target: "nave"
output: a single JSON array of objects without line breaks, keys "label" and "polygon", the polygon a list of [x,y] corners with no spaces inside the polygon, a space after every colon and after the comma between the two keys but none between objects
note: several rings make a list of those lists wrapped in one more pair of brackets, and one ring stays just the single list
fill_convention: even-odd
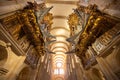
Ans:
[{"label": "nave", "polygon": [[120,80],[120,23],[120,0],[0,0],[0,80]]}]

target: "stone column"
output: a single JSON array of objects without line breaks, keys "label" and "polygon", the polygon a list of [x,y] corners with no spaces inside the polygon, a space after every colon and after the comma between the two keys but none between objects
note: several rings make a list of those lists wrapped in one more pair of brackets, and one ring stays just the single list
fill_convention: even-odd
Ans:
[{"label": "stone column", "polygon": [[[82,79],[80,80],[84,80],[84,76],[85,77],[83,70],[84,71],[82,66],[79,61],[79,64],[77,61],[76,63],[75,56],[74,54],[73,57],[75,67],[75,71],[76,79],[78,80]],[[80,65],[81,65],[81,66],[80,67]]]},{"label": "stone column", "polygon": [[105,61],[106,60],[101,57],[97,57],[96,59],[101,70],[105,76],[107,80],[119,80],[113,72],[111,68],[110,69],[109,64]]}]

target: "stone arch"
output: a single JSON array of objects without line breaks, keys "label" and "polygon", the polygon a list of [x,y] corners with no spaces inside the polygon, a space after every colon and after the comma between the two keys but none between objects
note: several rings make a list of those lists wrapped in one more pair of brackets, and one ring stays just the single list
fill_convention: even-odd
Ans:
[{"label": "stone arch", "polygon": [[31,68],[30,67],[26,67],[22,69],[18,76],[16,80],[30,80],[30,78]]},{"label": "stone arch", "polygon": [[92,80],[105,80],[104,76],[102,72],[96,68],[93,68],[91,71],[92,76]]}]

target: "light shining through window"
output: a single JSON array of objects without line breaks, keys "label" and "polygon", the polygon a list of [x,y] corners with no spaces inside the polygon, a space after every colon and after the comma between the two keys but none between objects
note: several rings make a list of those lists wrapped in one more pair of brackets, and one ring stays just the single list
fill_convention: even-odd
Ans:
[{"label": "light shining through window", "polygon": [[54,74],[59,74],[59,73],[58,69],[55,69],[54,72]]},{"label": "light shining through window", "polygon": [[54,72],[55,75],[59,75],[60,73],[60,75],[64,74],[64,69],[60,69],[62,68],[58,69],[55,69]]},{"label": "light shining through window", "polygon": [[64,69],[60,69],[59,72],[59,74],[64,74]]}]

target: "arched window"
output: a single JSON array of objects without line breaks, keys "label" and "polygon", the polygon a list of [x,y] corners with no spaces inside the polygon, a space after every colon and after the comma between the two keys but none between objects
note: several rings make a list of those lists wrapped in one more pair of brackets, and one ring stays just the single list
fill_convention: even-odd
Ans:
[{"label": "arched window", "polygon": [[58,69],[54,69],[54,74],[56,75],[60,75],[64,74],[64,69],[62,68],[56,68]]}]

